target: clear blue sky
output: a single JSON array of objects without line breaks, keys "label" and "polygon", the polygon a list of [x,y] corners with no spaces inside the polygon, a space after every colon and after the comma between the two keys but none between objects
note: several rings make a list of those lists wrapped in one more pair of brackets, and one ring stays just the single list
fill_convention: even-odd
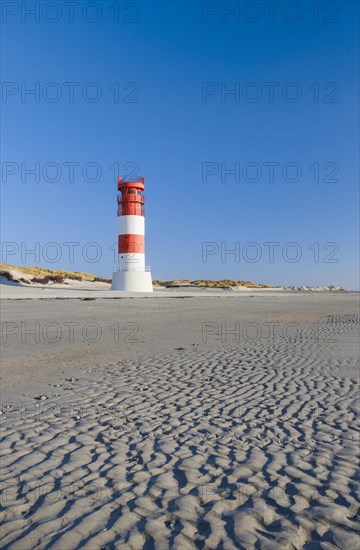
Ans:
[{"label": "clear blue sky", "polygon": [[[73,23],[67,6],[58,1],[58,10],[50,6],[36,16],[21,11],[21,3],[30,9],[36,2],[3,2],[2,65],[2,220],[3,260],[18,265],[35,265],[86,271],[111,277],[117,233],[115,172],[123,174],[134,168],[146,181],[146,263],[151,266],[154,279],[194,278],[250,280],[275,284],[339,284],[352,289],[358,288],[358,153],[359,93],[358,68],[359,2],[347,0],[335,3],[299,1],[292,7],[282,0],[272,16],[263,1],[254,3],[252,8],[234,15],[228,12],[235,2],[83,2],[74,6]],[[88,261],[99,254],[89,243],[97,242],[103,253],[97,262]],[[77,242],[72,263],[67,242]],[[271,262],[268,242],[277,242]],[[39,176],[24,173],[38,164]],[[24,251],[40,247],[38,258]],[[240,256],[226,254],[226,250],[237,247]],[[273,100],[269,97],[270,82],[275,82]],[[68,163],[76,163],[72,182]],[[38,87],[39,97],[24,92]],[[75,82],[72,101],[69,82]],[[272,179],[268,163],[275,163]],[[236,166],[237,174],[224,173]],[[119,12],[110,11],[117,4]],[[49,256],[59,261],[45,261]]]}]

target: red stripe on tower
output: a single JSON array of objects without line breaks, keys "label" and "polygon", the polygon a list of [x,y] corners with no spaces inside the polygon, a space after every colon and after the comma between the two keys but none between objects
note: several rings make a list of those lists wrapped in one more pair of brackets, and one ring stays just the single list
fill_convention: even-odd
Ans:
[{"label": "red stripe on tower", "polygon": [[123,235],[118,235],[118,254],[125,253],[140,253],[144,254],[145,250],[144,249],[144,235],[131,234],[127,234]]}]

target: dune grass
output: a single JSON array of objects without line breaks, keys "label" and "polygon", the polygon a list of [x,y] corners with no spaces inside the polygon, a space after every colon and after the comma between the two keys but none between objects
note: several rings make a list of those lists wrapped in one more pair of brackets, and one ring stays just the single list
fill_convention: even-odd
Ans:
[{"label": "dune grass", "polygon": [[[0,265],[0,271],[3,275],[12,270],[14,270],[21,274],[30,276],[36,279],[43,278],[49,278],[52,280],[58,278],[57,282],[64,282],[59,278],[66,278],[81,281],[98,281],[110,283],[111,279],[100,278],[92,274],[78,271],[71,271],[59,269],[55,270],[34,266],[26,266],[20,267],[4,263]],[[215,288],[223,288],[240,286],[244,286],[250,288],[269,288],[270,285],[254,283],[250,281],[238,281],[226,279],[224,280],[195,280],[179,279],[168,281],[154,280],[152,285],[157,286],[188,285],[200,287]]]},{"label": "dune grass", "polygon": [[36,277],[49,275],[50,276],[60,275],[72,277],[80,278],[88,280],[92,280],[96,279],[96,276],[91,274],[77,271],[73,272],[65,270],[53,270],[46,268],[32,266],[28,266],[20,267],[8,264],[0,264],[0,271],[6,271],[15,270],[23,274],[32,276]]},{"label": "dune grass", "polygon": [[184,285],[188,285],[200,287],[219,288],[227,288],[231,286],[235,287],[238,286],[244,286],[250,288],[269,288],[269,285],[263,284],[254,283],[250,281],[221,280],[189,280],[180,279],[180,280],[164,281],[156,280],[152,282],[154,286]]}]

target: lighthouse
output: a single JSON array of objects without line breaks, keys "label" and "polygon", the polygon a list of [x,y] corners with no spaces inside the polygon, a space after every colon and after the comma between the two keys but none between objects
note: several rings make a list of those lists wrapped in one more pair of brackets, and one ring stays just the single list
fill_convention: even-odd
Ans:
[{"label": "lighthouse", "polygon": [[112,290],[136,292],[153,292],[150,268],[145,265],[145,214],[144,205],[145,199],[143,195],[144,189],[144,177],[126,177],[120,176],[118,179],[118,190],[120,193],[117,198],[118,204],[118,264],[115,266],[112,281]]}]

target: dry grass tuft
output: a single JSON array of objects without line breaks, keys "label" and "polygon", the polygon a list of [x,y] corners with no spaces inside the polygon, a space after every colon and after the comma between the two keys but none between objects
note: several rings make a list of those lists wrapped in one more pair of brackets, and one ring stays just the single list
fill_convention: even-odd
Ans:
[{"label": "dry grass tuft", "polygon": [[93,280],[96,277],[93,275],[88,273],[78,272],[79,271],[72,272],[65,270],[51,270],[51,269],[32,266],[26,267],[28,266],[20,267],[8,264],[0,264],[0,270],[2,271],[15,270],[21,273],[32,276],[36,277],[40,276],[53,275],[51,276],[59,275],[63,275],[68,278]]},{"label": "dry grass tuft", "polygon": [[166,287],[173,286],[192,286],[208,288],[226,288],[231,287],[242,286],[250,288],[269,288],[269,285],[263,284],[259,284],[248,281],[221,280],[220,281],[212,280],[195,280],[193,281],[181,279],[179,280],[165,281],[157,280],[153,281],[153,286],[162,286]]},{"label": "dry grass tuft", "polygon": [[13,270],[21,274],[32,277],[32,282],[36,283],[45,284],[51,281],[57,283],[63,283],[65,279],[69,279],[83,282],[81,281],[102,282],[111,283],[111,279],[101,278],[91,274],[77,271],[73,272],[65,270],[52,270],[47,268],[28,266],[20,267],[8,264],[0,264],[0,273],[5,276],[10,280],[14,280],[22,282],[28,282],[27,280],[19,278],[15,278],[9,272]]}]

